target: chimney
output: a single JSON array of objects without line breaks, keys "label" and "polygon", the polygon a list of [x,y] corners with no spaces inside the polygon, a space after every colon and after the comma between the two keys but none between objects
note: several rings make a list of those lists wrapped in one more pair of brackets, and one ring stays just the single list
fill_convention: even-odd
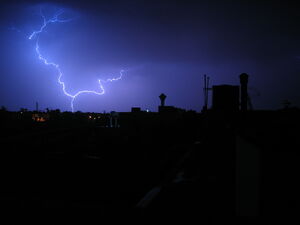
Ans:
[{"label": "chimney", "polygon": [[248,94],[247,90],[248,78],[249,77],[248,74],[244,73],[243,73],[239,76],[240,78],[240,84],[241,100],[241,111],[243,112],[247,111],[248,99]]},{"label": "chimney", "polygon": [[165,100],[167,96],[166,95],[162,93],[159,97],[161,101],[161,105],[159,106],[164,107],[165,105]]}]

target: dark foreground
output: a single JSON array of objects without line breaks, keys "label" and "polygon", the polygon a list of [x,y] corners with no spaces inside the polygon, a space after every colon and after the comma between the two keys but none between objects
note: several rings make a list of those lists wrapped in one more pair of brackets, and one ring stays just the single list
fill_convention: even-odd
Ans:
[{"label": "dark foreground", "polygon": [[[17,209],[35,211],[42,208],[65,209],[77,209],[67,220],[69,224],[101,224],[105,218],[112,221],[121,219],[123,223],[134,222],[141,224],[268,224],[296,224],[300,222],[298,216],[300,207],[299,162],[299,112],[259,112],[245,115],[237,114],[222,114],[210,113],[203,115],[192,113],[177,115],[128,115],[124,117],[120,127],[114,128],[103,127],[96,123],[60,123],[48,121],[44,123],[35,123],[13,122],[13,127],[6,120],[1,139],[1,207],[13,212]],[[55,212],[40,224],[66,224],[65,220],[58,220]],[[87,208],[91,215],[79,219]]]}]

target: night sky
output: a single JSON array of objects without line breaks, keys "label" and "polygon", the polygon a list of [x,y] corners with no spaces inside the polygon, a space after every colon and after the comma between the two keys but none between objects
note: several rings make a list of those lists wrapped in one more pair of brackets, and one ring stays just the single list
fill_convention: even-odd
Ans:
[{"label": "night sky", "polygon": [[167,95],[166,104],[182,108],[200,111],[203,105],[203,75],[208,74],[212,85],[227,84],[239,85],[239,74],[244,72],[249,74],[249,92],[254,109],[281,109],[283,100],[289,100],[293,106],[300,106],[300,8],[295,1],[179,1],[87,1],[1,1],[0,40],[0,104],[10,110],[18,110],[22,108],[35,109],[35,102],[39,102],[40,109],[50,108],[71,111],[70,103],[72,98],[66,96],[57,80],[59,75],[53,66],[47,66],[39,59],[35,48],[37,39],[28,40],[31,33],[40,29],[43,24],[43,19],[40,10],[48,20],[60,10],[64,12],[58,17],[66,22],[51,23],[37,36],[41,54],[49,61],[58,64],[63,74],[62,79],[68,92],[73,95],[82,90],[100,91],[98,80],[104,80],[117,77],[122,69],[125,71],[121,80],[103,83],[105,94],[100,96],[93,94],[80,94],[74,101],[74,110],[99,112],[108,111],[130,111],[131,107],[140,107],[145,110],[156,111],[159,104],[159,96],[162,92]]}]

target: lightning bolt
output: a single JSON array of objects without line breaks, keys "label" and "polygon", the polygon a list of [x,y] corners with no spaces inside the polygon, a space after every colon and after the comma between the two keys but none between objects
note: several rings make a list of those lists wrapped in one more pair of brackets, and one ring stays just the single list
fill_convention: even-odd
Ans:
[{"label": "lightning bolt", "polygon": [[40,14],[43,19],[43,23],[39,30],[34,31],[29,35],[28,40],[32,40],[36,39],[35,48],[36,53],[40,61],[42,61],[45,65],[54,67],[58,73],[58,77],[57,81],[61,86],[64,94],[69,97],[71,98],[71,108],[73,113],[74,111],[74,102],[76,98],[80,95],[85,94],[90,94],[101,95],[105,94],[105,90],[103,84],[104,83],[117,81],[121,79],[123,75],[124,71],[125,70],[120,70],[119,75],[119,76],[112,78],[111,78],[104,80],[98,79],[99,87],[99,91],[87,90],[81,90],[74,94],[69,93],[66,89],[66,87],[65,83],[61,79],[63,75],[63,73],[61,69],[60,68],[59,64],[53,62],[49,62],[45,57],[44,58],[40,51],[39,40],[40,34],[42,34],[47,26],[52,23],[62,23],[71,21],[71,19],[61,19],[58,17],[64,13],[64,11],[63,10],[59,10],[53,17],[47,20],[45,16],[43,14],[41,8],[40,10]]}]

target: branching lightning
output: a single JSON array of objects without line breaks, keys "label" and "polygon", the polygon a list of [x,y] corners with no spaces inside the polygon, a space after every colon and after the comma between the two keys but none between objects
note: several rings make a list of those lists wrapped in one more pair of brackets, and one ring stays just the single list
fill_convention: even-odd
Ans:
[{"label": "branching lightning", "polygon": [[99,91],[87,90],[81,90],[74,94],[69,93],[66,89],[66,87],[65,83],[61,79],[63,75],[63,73],[59,65],[53,62],[49,62],[40,52],[39,39],[40,34],[44,32],[44,30],[49,24],[54,23],[62,23],[71,21],[71,19],[59,19],[59,16],[64,12],[63,10],[59,10],[53,17],[47,20],[45,16],[43,14],[41,10],[40,9],[40,14],[43,19],[43,23],[39,30],[33,31],[29,37],[27,38],[30,40],[36,40],[35,46],[35,50],[38,56],[39,60],[41,60],[45,65],[54,67],[58,73],[58,80],[57,78],[58,83],[62,86],[63,93],[67,96],[71,98],[71,108],[73,113],[74,111],[74,101],[79,95],[84,94],[92,94],[101,95],[105,94],[105,90],[103,84],[103,83],[117,81],[121,79],[125,70],[121,70],[118,77],[116,77],[104,80],[99,79],[98,81],[99,85]]}]

